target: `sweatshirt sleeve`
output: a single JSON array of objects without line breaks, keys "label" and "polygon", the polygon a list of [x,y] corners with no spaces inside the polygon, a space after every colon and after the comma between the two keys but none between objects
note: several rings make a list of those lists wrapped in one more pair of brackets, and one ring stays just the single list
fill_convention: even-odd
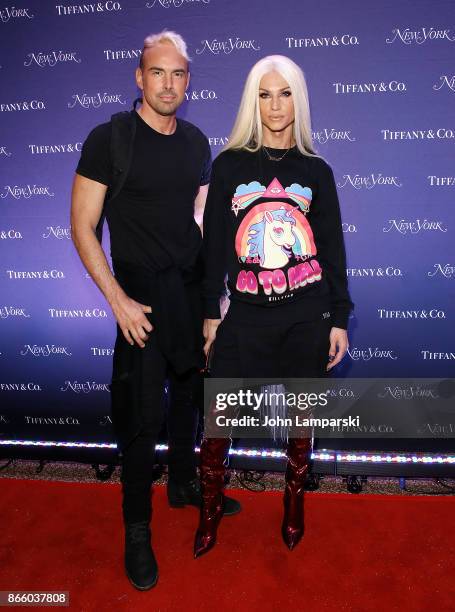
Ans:
[{"label": "sweatshirt sleeve", "polygon": [[318,176],[318,190],[314,203],[314,215],[313,220],[318,253],[317,258],[327,279],[330,288],[331,316],[332,326],[347,330],[350,311],[355,307],[349,296],[346,268],[346,257],[339,202],[332,168],[322,159]]},{"label": "sweatshirt sleeve", "polygon": [[225,286],[224,282],[227,271],[228,213],[229,198],[224,185],[219,157],[213,164],[211,177],[203,219],[203,247],[205,266],[205,274],[203,284],[204,312],[204,318],[215,319],[221,319],[219,302]]}]

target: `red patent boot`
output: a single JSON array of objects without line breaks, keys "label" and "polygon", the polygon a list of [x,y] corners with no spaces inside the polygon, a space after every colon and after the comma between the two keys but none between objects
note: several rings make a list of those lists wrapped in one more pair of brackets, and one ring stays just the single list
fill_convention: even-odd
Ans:
[{"label": "red patent boot", "polygon": [[206,553],[215,545],[218,526],[223,514],[224,490],[225,463],[231,442],[231,438],[207,438],[202,441],[200,452],[200,475],[202,498],[202,503],[200,511],[200,522],[195,536],[194,549],[194,557],[196,558]]},{"label": "red patent boot", "polygon": [[287,451],[288,460],[285,478],[284,507],[284,514],[282,526],[282,536],[285,543],[291,551],[298,544],[303,535],[304,531],[303,503],[305,478],[309,468],[312,446],[312,442],[311,438],[294,438],[289,439]]}]

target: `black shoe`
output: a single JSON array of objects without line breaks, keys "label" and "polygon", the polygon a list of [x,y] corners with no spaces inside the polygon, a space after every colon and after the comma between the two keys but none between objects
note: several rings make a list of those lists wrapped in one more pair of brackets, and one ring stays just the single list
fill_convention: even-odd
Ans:
[{"label": "black shoe", "polygon": [[150,543],[151,535],[149,521],[141,521],[143,522],[129,523],[125,523],[125,566],[126,574],[133,586],[140,590],[147,590],[153,587],[157,583],[158,577],[158,566]]},{"label": "black shoe", "polygon": [[[174,508],[181,508],[190,505],[200,508],[202,501],[200,482],[197,478],[183,485],[170,480],[168,481],[167,490],[169,505]],[[241,506],[238,501],[230,497],[224,496],[223,516],[235,515],[241,511]]]}]

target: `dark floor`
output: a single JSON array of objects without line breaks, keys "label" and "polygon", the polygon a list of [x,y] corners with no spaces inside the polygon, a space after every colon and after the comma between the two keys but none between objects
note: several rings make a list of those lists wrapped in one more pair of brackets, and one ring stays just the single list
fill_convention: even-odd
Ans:
[{"label": "dark floor", "polygon": [[[0,478],[37,479],[66,481],[73,482],[95,482],[120,483],[120,467],[116,467],[110,478],[104,482],[98,479],[92,466],[88,464],[71,462],[46,462],[40,471],[39,461],[15,460],[10,462],[3,460],[0,464]],[[362,493],[417,495],[453,495],[455,491],[455,481],[451,479],[405,479],[405,489],[400,488],[399,478],[369,477],[362,487]],[[267,472],[246,472],[231,470],[230,488],[240,488],[244,487],[255,490],[279,490],[283,488],[283,473]],[[320,481],[319,492],[323,493],[327,492],[334,493],[347,491],[346,483],[342,477],[324,476]],[[165,472],[156,482],[156,484],[166,484],[167,478]]]}]

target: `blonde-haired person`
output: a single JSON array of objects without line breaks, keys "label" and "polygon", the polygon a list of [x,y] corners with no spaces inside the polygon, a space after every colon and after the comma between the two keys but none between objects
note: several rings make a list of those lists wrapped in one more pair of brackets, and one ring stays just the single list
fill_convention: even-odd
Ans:
[{"label": "blonde-haired person", "polygon": [[[307,86],[301,69],[287,57],[274,55],[263,58],[253,66],[247,78],[238,113],[228,144],[214,162],[204,216],[204,335],[206,356],[213,346],[211,375],[215,378],[322,377],[343,359],[348,347],[347,324],[352,305],[347,286],[345,251],[337,193],[332,168],[314,151]],[[215,544],[224,502],[224,466],[231,439],[206,438],[202,442],[200,457],[203,501],[194,547],[195,557],[205,554]],[[303,485],[309,466],[312,441],[309,437],[290,439],[287,446],[288,463],[286,468],[282,536],[288,548],[293,549],[303,535]],[[219,304],[227,274],[230,304],[226,317],[221,321]]]},{"label": "blonde-haired person", "polygon": [[253,67],[248,75],[241,100],[239,110],[228,142],[223,150],[238,150],[242,149],[251,152],[257,152],[264,144],[264,129],[266,134],[265,140],[279,139],[281,144],[287,144],[283,138],[281,126],[276,129],[271,130],[269,125],[263,126],[261,110],[261,97],[257,94],[261,88],[261,81],[268,73],[273,72],[281,76],[282,83],[291,93],[293,112],[294,118],[292,128],[287,130],[285,138],[292,138],[295,145],[303,155],[315,156],[312,140],[311,123],[308,92],[305,77],[298,65],[285,56],[273,55],[259,60]]},{"label": "blonde-haired person", "polygon": [[[86,268],[110,304],[117,323],[117,335],[114,349],[111,393],[113,426],[118,449],[122,456],[122,512],[125,531],[124,565],[127,577],[137,590],[150,590],[158,581],[158,566],[151,544],[151,491],[156,442],[166,417],[168,428],[168,499],[171,507],[200,506],[201,498],[194,451],[199,413],[196,398],[202,383],[200,368],[204,365],[201,301],[202,262],[201,257],[202,238],[199,226],[207,194],[211,167],[211,154],[208,139],[196,126],[176,116],[177,109],[183,103],[190,79],[186,46],[180,34],[166,30],[146,38],[135,75],[136,83],[142,93],[140,108],[114,114],[110,121],[96,126],[85,140],[73,184],[71,220],[73,241]],[[113,275],[97,238],[97,229],[104,212],[109,226]],[[224,510],[226,514],[238,512],[241,506],[234,500],[228,500]],[[168,383],[168,410],[163,406],[166,379]]]}]

